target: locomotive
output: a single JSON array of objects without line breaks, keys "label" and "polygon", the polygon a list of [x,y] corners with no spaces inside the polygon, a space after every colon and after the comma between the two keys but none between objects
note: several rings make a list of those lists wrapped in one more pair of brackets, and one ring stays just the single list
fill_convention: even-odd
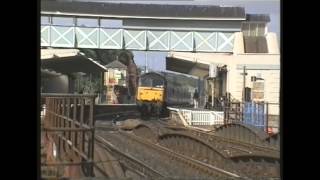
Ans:
[{"label": "locomotive", "polygon": [[137,106],[140,111],[142,116],[148,116],[153,115],[158,116],[164,114],[167,106],[190,106],[193,104],[192,99],[193,94],[195,90],[199,88],[199,80],[190,76],[178,74],[167,72],[150,72],[141,75],[139,81],[136,98]]}]

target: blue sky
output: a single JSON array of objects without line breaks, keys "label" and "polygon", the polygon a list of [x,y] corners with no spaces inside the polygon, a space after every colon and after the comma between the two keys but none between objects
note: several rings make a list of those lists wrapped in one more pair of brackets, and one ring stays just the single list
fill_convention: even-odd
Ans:
[{"label": "blue sky", "polygon": [[[108,0],[73,0],[75,1],[98,2],[114,2],[121,3],[119,2],[126,3],[144,3],[148,4],[152,3],[161,4],[188,4],[211,5],[218,5],[235,6],[239,6],[244,7],[247,13],[265,14],[269,14],[271,21],[268,25],[268,31],[277,33],[278,38],[278,42],[280,42],[280,0],[120,0],[116,1]],[[148,52],[147,54],[148,66],[149,68],[157,70],[165,70],[165,58],[168,52]],[[145,56],[146,58],[145,52],[139,51],[133,51],[135,57],[133,58],[138,66],[145,66]]]}]

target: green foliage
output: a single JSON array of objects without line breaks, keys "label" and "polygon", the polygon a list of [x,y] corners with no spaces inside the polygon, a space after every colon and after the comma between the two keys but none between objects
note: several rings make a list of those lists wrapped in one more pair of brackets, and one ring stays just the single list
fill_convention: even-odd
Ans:
[{"label": "green foliage", "polygon": [[101,88],[101,78],[97,76],[87,75],[81,75],[77,74],[75,78],[75,83],[76,90],[78,93],[89,94],[94,94],[100,92]]},{"label": "green foliage", "polygon": [[87,57],[91,58],[99,62],[104,65],[105,65],[117,59],[122,63],[126,65],[128,65],[129,61],[133,59],[133,54],[131,51],[125,50],[113,50],[95,49],[80,49],[80,51],[84,53]]}]

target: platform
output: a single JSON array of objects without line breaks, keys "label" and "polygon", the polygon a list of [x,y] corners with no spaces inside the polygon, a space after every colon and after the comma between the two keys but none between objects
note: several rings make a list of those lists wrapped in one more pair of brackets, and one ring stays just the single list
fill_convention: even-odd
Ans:
[{"label": "platform", "polygon": [[115,115],[124,114],[128,114],[137,113],[137,108],[136,104],[99,104],[95,105],[95,117],[99,119]]}]

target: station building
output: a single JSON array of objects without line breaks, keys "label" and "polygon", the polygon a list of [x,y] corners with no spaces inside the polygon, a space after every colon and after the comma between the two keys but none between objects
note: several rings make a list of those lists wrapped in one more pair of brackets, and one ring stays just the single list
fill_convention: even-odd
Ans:
[{"label": "station building", "polygon": [[[208,97],[213,96],[215,100],[229,93],[231,100],[240,102],[249,101],[268,103],[268,114],[270,114],[269,122],[270,126],[279,127],[280,101],[280,52],[277,38],[275,33],[267,31],[268,16],[259,17],[259,15],[251,15],[248,21],[243,22],[240,32],[236,32],[233,44],[233,48],[232,52],[224,53],[206,53],[178,52],[169,52],[167,57],[166,64],[167,70],[189,74],[197,76],[205,81],[204,93],[201,100],[202,106],[208,101]],[[211,104],[217,103],[217,100]],[[276,127],[274,131],[279,130]]]},{"label": "station building", "polygon": [[76,48],[121,49],[144,51],[164,51],[169,53],[166,59],[166,70],[193,75],[206,82],[201,92],[201,99],[200,104],[203,108],[211,96],[212,106],[217,105],[215,101],[228,94],[229,99],[236,102],[252,101],[259,102],[268,102],[270,106],[268,113],[274,115],[275,122],[279,122],[280,84],[280,52],[276,34],[268,31],[269,15],[263,14],[248,14],[243,7],[178,5],[142,4],[108,3],[96,2],[64,2],[44,1],[41,5],[41,46]]}]

